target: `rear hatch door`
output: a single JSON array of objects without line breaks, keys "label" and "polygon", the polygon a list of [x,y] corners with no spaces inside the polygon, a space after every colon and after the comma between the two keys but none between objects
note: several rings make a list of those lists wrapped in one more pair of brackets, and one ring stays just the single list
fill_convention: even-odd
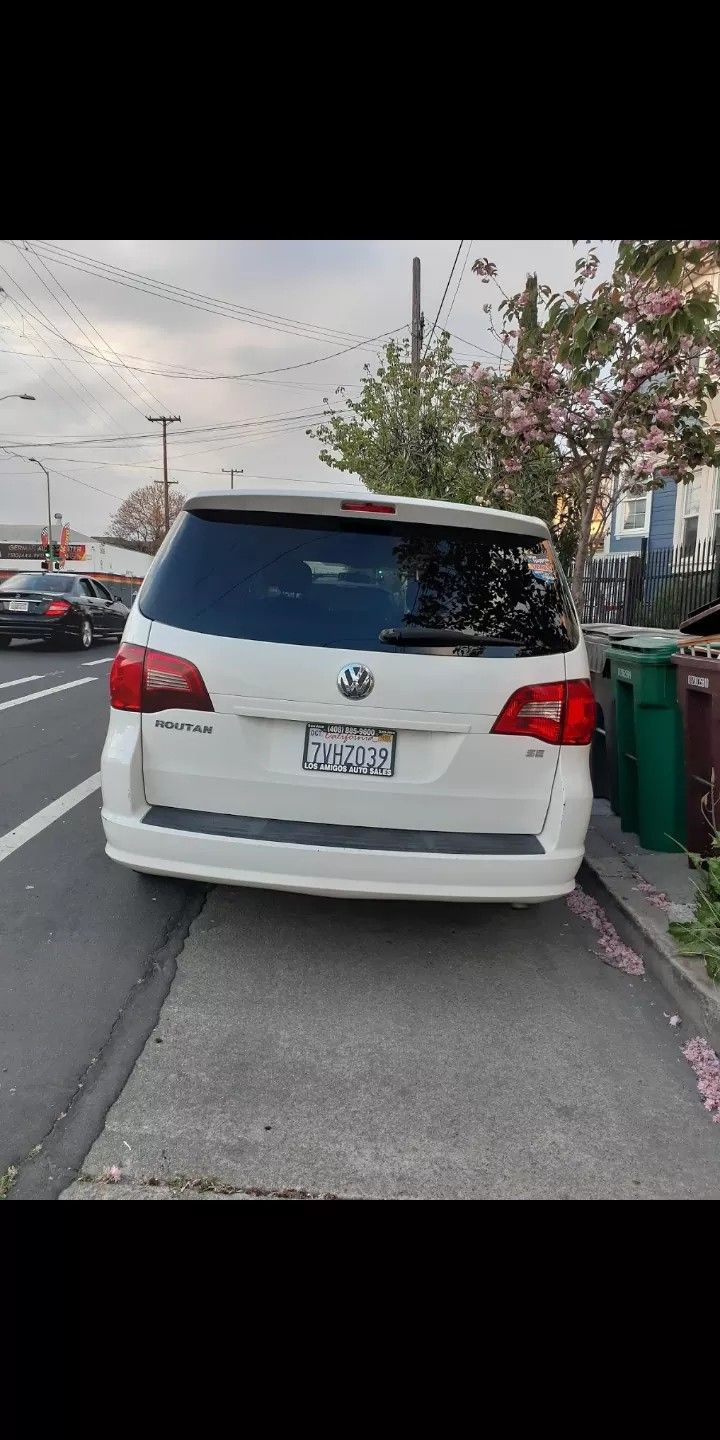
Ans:
[{"label": "rear hatch door", "polygon": [[[501,834],[537,834],[544,824],[557,764],[558,747],[516,736],[491,734],[492,726],[512,693],[523,685],[565,680],[565,653],[573,644],[571,607],[542,524],[470,510],[463,512],[483,523],[457,525],[452,507],[407,507],[399,500],[387,516],[343,511],[340,499],[273,510],[270,500],[243,496],[244,504],[202,505],[185,514],[140,594],[140,609],[151,619],[150,650],[181,657],[197,667],[211,698],[214,713],[190,713],[170,694],[168,708],[142,717],[145,794],[150,804],[223,814],[334,824]],[[357,672],[368,690],[355,700],[347,690]],[[423,645],[408,643],[422,631]]]}]

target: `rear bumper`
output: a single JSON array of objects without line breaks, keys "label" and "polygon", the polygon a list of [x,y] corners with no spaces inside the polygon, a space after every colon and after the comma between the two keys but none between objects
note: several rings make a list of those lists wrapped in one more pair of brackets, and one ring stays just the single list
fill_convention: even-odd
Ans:
[{"label": "rear bumper", "polygon": [[216,836],[143,824],[141,818],[121,818],[102,808],[107,855],[122,864],[152,873],[208,882],[348,897],[472,901],[534,902],[548,900],[570,892],[583,855],[582,847],[538,855],[444,855],[299,845]]},{"label": "rear bumper", "polygon": [[0,636],[9,636],[17,640],[30,639],[47,639],[56,638],[61,639],[79,634],[79,626],[71,627],[41,616],[30,619],[21,615],[11,616],[4,614],[0,620]]},{"label": "rear bumper", "polygon": [[[544,827],[539,837],[507,836],[509,853],[498,853],[497,844],[472,851],[462,843],[469,838],[458,836],[458,851],[409,849],[367,847],[367,833],[362,844],[327,844],[328,836],[312,837],[296,827],[304,842],[258,836],[282,834],[274,822],[255,821],[241,834],[217,833],[226,817],[214,817],[215,834],[199,829],[202,820],[196,811],[181,825],[186,812],[177,811],[178,827],[173,827],[174,812],[149,806],[144,794],[139,715],[113,712],[102,758],[103,823],[108,857],[122,864],[149,873],[212,883],[259,887],[340,897],[527,903],[549,900],[571,892],[582,859],[592,800],[587,750],[571,747],[562,750]],[[378,829],[378,836],[399,834]],[[519,839],[538,844],[518,846]],[[483,837],[497,843],[502,837]]]}]

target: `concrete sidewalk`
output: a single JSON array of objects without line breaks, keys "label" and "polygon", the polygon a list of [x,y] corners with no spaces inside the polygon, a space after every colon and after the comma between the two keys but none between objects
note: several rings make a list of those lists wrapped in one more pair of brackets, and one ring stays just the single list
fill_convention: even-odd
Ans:
[{"label": "concrete sidewalk", "polygon": [[596,798],[586,844],[585,864],[578,880],[599,899],[606,902],[609,896],[616,906],[622,938],[641,954],[649,970],[654,973],[685,1015],[720,1053],[720,985],[712,984],[701,958],[680,957],[668,929],[670,920],[683,921],[692,918],[698,875],[689,865],[685,853],[663,854],[646,850],[639,843],[637,835],[622,832],[619,818],[613,813],[607,800]]},{"label": "concrete sidewalk", "polygon": [[507,907],[344,901],[219,886],[191,928],[158,1023],[66,1199],[349,1198],[709,1198],[720,1194],[719,1133],[703,1109],[676,1030],[667,1023],[668,999],[652,975],[630,978],[598,959],[594,932],[561,901],[522,912]]}]

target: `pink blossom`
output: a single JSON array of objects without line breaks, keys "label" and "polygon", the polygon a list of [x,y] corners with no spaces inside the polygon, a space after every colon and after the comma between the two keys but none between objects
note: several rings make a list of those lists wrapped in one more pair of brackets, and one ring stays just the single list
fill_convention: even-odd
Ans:
[{"label": "pink blossom", "polygon": [[658,365],[656,361],[648,359],[632,367],[630,374],[639,379],[647,377],[651,375],[657,371]]},{"label": "pink blossom", "polygon": [[598,935],[598,946],[606,963],[631,975],[641,975],[645,973],[644,963],[639,955],[622,942],[615,928],[598,902],[576,885],[575,889],[567,898],[567,905],[573,913],[587,920]]},{"label": "pink blossom", "polygon": [[503,467],[506,472],[511,473],[515,473],[521,471],[521,465],[519,460],[510,458],[503,461]]},{"label": "pink blossom", "polygon": [[622,429],[620,433],[620,438],[627,443],[632,443],[636,440],[637,434],[636,430],[627,426],[626,428]]},{"label": "pink blossom", "polygon": [[655,418],[655,424],[667,424],[672,423],[673,419],[672,411],[663,405],[656,413]]},{"label": "pink blossom", "polygon": [[710,1112],[716,1112],[713,1116],[714,1123],[720,1123],[720,1060],[704,1038],[696,1036],[683,1047],[682,1053],[697,1075],[697,1088],[703,1098],[704,1108]]}]

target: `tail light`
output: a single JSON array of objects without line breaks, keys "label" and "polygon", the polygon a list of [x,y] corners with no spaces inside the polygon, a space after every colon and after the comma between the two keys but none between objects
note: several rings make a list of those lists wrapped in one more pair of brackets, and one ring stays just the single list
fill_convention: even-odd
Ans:
[{"label": "tail light", "polygon": [[64,615],[72,608],[68,601],[61,599],[57,599],[50,602],[44,612],[46,616],[57,617]]},{"label": "tail light", "polygon": [[591,742],[596,722],[596,704],[590,684],[587,679],[523,686],[510,697],[492,728],[491,733],[524,736],[556,745],[587,745]]},{"label": "tail light", "polygon": [[396,508],[394,505],[380,502],[362,501],[343,501],[340,508],[344,511],[379,514],[396,514]]},{"label": "tail light", "polygon": [[113,663],[110,674],[110,698],[112,708],[126,711],[152,713],[171,708],[199,711],[213,711],[213,705],[197,666],[182,658],[127,643],[121,645]]}]

